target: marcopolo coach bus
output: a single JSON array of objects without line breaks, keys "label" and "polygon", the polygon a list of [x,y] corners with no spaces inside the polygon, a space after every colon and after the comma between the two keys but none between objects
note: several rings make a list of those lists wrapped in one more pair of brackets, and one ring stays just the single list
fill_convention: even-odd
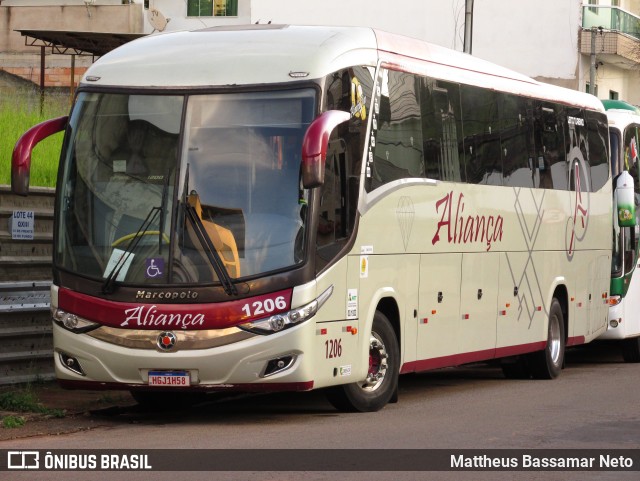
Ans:
[{"label": "marcopolo coach bus", "polygon": [[[621,340],[622,354],[625,362],[640,362],[640,295],[640,269],[638,269],[638,218],[640,212],[637,208],[640,190],[638,172],[638,150],[640,138],[640,109],[622,101],[603,100],[609,121],[611,153],[611,165],[614,187],[619,178],[619,174],[628,171],[632,197],[630,219],[634,222],[627,222],[614,214],[612,265],[610,293],[609,322],[607,330],[602,334],[601,339]],[[620,190],[613,193],[615,198],[621,197]]]},{"label": "marcopolo coach bus", "polygon": [[397,399],[398,374],[500,358],[507,377],[555,378],[563,367],[565,347],[590,342],[606,330],[611,258],[612,204],[607,120],[602,103],[590,95],[547,85],[464,54],[369,28],[254,25],[154,35],[131,42],[100,58],[83,76],[70,117],[48,121],[29,130],[15,147],[11,185],[15,192],[27,194],[31,146],[56,131],[65,130],[57,189],[54,243],[52,306],[56,375],[65,388],[128,388],[140,402],[166,402],[184,393],[224,390],[275,391],[324,389],[339,410],[374,411]]}]

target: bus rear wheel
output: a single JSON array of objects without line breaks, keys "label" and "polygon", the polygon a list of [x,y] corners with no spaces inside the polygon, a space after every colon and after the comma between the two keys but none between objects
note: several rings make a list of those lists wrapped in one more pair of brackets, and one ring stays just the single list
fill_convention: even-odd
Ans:
[{"label": "bus rear wheel", "polygon": [[557,377],[560,373],[564,365],[565,343],[565,338],[564,315],[559,301],[555,297],[552,301],[549,313],[547,343],[544,350],[529,354],[527,360],[527,364],[534,379],[552,379]]},{"label": "bus rear wheel", "polygon": [[387,317],[377,310],[373,322],[369,343],[369,368],[365,381],[337,386],[327,389],[326,394],[330,403],[340,411],[349,412],[371,412],[380,410],[396,395],[399,371],[399,351],[398,342],[393,328]]}]

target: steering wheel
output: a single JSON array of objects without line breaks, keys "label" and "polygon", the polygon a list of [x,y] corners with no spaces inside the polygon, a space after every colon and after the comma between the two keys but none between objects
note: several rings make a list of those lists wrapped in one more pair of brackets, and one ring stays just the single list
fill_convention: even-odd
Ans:
[{"label": "steering wheel", "polygon": [[[112,247],[116,247],[124,242],[140,236],[149,236],[153,235],[158,236],[161,232],[157,231],[148,231],[132,233],[123,236],[119,238],[112,242]],[[168,244],[170,241],[168,236],[163,232],[162,237],[165,243]]]}]

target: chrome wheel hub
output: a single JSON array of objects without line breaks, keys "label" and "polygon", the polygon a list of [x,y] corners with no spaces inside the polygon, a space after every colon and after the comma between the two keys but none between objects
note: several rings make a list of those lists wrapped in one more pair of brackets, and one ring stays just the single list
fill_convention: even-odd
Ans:
[{"label": "chrome wheel hub", "polygon": [[369,369],[365,380],[361,387],[367,391],[374,391],[379,388],[384,380],[388,367],[388,354],[384,344],[377,334],[375,332],[371,334],[369,353]]}]

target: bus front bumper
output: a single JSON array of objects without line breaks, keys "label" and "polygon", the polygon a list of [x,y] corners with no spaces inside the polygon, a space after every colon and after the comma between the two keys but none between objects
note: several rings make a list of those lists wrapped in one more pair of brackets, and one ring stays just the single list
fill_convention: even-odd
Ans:
[{"label": "bus front bumper", "polygon": [[[276,334],[265,336],[256,335],[230,344],[202,349],[184,349],[173,352],[163,352],[153,347],[145,348],[133,348],[113,343],[85,334],[73,333],[53,323],[55,372],[59,382],[63,387],[79,389],[127,389],[190,390],[218,391],[223,390],[254,391],[291,391],[310,390],[315,386],[307,358],[312,351],[310,340],[314,338],[305,331],[314,329],[314,323],[309,322]],[[178,373],[187,378],[178,385],[151,385],[149,373],[162,377]],[[160,332],[151,334],[159,336]]]}]

